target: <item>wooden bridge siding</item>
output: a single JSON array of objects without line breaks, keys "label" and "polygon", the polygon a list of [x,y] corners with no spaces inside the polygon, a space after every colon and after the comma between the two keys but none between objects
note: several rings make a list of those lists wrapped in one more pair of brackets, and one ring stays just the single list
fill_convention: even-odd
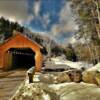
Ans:
[{"label": "wooden bridge siding", "polygon": [[[6,52],[5,51],[4,60],[4,68],[6,69],[8,69],[9,67],[9,70],[12,66],[12,53]],[[6,68],[6,67],[7,67],[7,68]]]}]

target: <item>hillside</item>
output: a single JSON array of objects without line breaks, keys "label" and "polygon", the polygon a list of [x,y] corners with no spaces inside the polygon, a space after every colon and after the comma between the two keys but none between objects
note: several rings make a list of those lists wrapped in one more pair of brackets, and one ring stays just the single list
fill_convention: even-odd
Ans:
[{"label": "hillside", "polygon": [[16,22],[11,22],[8,20],[2,17],[0,19],[0,24],[1,22],[0,27],[0,43],[2,44],[4,42],[13,35],[14,34],[12,34],[14,30],[18,31],[25,35],[32,40],[36,41],[38,43],[44,47],[45,47],[48,53],[48,56],[50,56],[54,55],[55,56],[64,54],[63,53],[63,47],[60,46],[62,45],[60,45],[54,40],[50,38],[49,37],[49,36],[41,34],[41,33],[32,32],[27,28],[23,26],[22,26]]}]

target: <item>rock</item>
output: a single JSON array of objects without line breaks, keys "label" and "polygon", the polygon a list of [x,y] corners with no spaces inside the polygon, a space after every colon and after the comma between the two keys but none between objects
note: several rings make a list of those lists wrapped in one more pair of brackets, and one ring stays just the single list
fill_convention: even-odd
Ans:
[{"label": "rock", "polygon": [[97,87],[97,86],[89,84],[81,83],[70,83],[65,86],[60,87],[59,92],[60,96],[60,100],[99,100],[100,99],[100,95],[99,91],[100,93],[100,88]]},{"label": "rock", "polygon": [[51,72],[53,73],[47,72],[50,74],[42,74],[39,76],[39,80],[42,82],[50,84],[57,83],[70,82],[80,82],[82,79],[82,71],[81,70],[73,69],[74,68],[71,69],[66,71],[60,72]]},{"label": "rock", "polygon": [[96,74],[95,79],[96,81],[98,86],[99,85],[100,87],[100,73],[99,73],[97,74]]},{"label": "rock", "polygon": [[70,82],[71,82],[71,80],[68,74],[64,72],[65,73],[59,73],[57,76],[57,83]]},{"label": "rock", "polygon": [[44,83],[53,84],[55,80],[54,78],[56,77],[52,74],[42,74],[39,76],[39,80]]},{"label": "rock", "polygon": [[[27,77],[25,81],[20,87],[15,94],[11,99],[12,100],[98,100],[100,99],[100,73],[99,68],[92,68],[87,70],[82,73],[82,71],[74,68],[73,68],[66,71],[60,72],[50,72],[42,74],[43,73],[36,73],[34,76],[33,83],[29,84]],[[82,80],[82,78],[84,82],[81,82],[80,82]],[[85,81],[87,83],[84,83]],[[89,84],[92,83],[94,84]],[[98,84],[99,86],[97,86]],[[74,82],[71,82],[72,81]]]},{"label": "rock", "polygon": [[80,70],[74,69],[70,69],[72,70],[68,70],[67,74],[68,74],[72,82],[80,82],[82,79],[82,71]]},{"label": "rock", "polygon": [[87,83],[91,83],[96,84],[95,75],[96,77],[96,71],[87,71],[83,72],[83,75],[82,80]]},{"label": "rock", "polygon": [[69,76],[66,72],[52,72],[54,73],[40,75],[39,78],[39,79],[41,82],[50,84],[57,83],[70,82],[71,82],[71,80]]},{"label": "rock", "polygon": [[91,83],[95,84],[100,85],[100,71],[99,67],[100,69],[100,64],[98,64],[93,67],[88,69],[82,73],[83,77],[82,78],[83,81],[87,83]]},{"label": "rock", "polygon": [[79,83],[69,82],[71,83],[65,83],[53,84],[49,84],[41,83],[41,82],[29,84],[26,81],[25,83],[21,85],[21,86],[16,93],[11,99],[12,100],[99,100],[100,98],[100,88],[93,84]]},{"label": "rock", "polygon": [[30,84],[26,82],[27,83],[23,83],[19,88],[15,95],[13,96],[11,100],[44,100],[42,96],[43,94],[43,92],[40,86],[38,85],[40,84],[34,83],[36,84],[31,83],[33,84]]}]

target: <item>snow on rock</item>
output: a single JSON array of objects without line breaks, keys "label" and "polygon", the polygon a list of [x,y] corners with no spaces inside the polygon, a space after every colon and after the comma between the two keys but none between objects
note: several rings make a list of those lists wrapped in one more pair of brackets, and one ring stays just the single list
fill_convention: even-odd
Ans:
[{"label": "snow on rock", "polygon": [[96,71],[96,70],[100,72],[100,63],[97,64],[91,68],[90,68],[86,71]]},{"label": "snow on rock", "polygon": [[38,78],[39,81],[36,81],[36,79],[35,79],[33,83],[29,84],[27,78],[26,79],[24,82],[19,88],[15,94],[11,99],[12,100],[99,100],[100,98],[100,89],[97,85],[93,84],[89,84],[81,82],[81,83],[70,82],[58,83],[54,84],[56,83],[45,83],[44,81],[39,80],[39,78],[39,76],[42,74],[39,74],[38,77],[36,75],[35,78]]}]

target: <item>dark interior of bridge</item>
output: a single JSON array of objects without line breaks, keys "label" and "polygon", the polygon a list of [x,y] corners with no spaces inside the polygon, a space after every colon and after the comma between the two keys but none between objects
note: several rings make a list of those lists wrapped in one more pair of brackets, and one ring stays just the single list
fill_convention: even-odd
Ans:
[{"label": "dark interior of bridge", "polygon": [[33,50],[29,48],[11,48],[7,51],[12,54],[12,66],[11,64],[12,68],[13,69],[22,67],[20,68],[29,68],[35,65],[35,61],[34,56],[35,56],[35,52],[33,52]]}]

